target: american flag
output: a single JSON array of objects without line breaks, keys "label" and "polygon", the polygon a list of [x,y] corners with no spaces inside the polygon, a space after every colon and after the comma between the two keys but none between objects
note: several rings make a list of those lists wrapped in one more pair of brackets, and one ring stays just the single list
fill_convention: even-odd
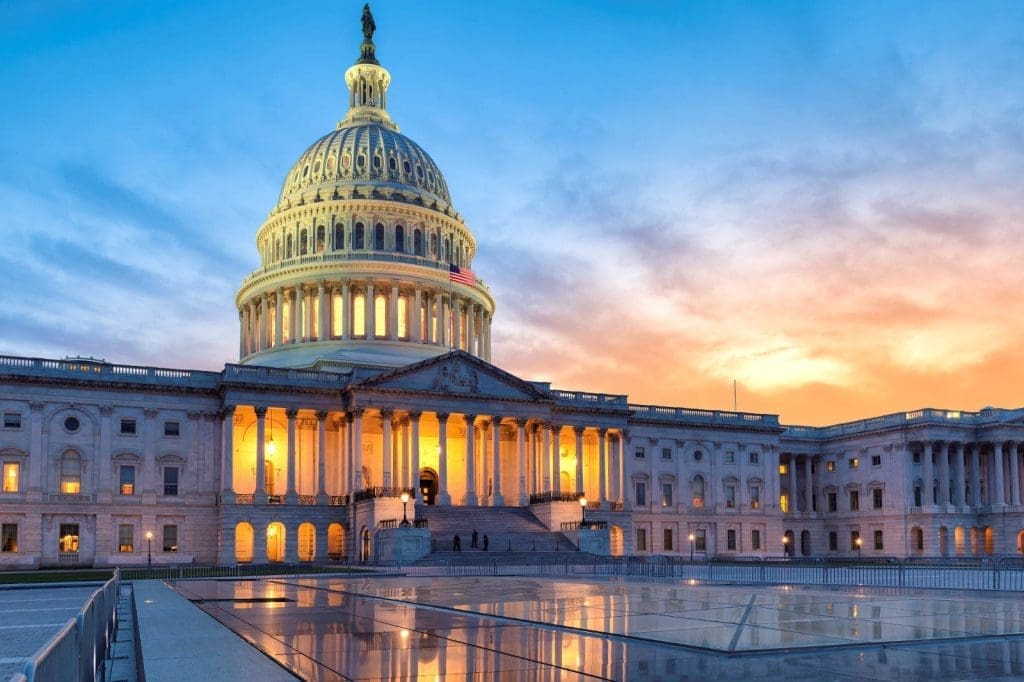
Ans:
[{"label": "american flag", "polygon": [[474,285],[476,281],[475,274],[467,268],[461,268],[453,264],[449,267],[450,273],[450,281],[470,286]]}]

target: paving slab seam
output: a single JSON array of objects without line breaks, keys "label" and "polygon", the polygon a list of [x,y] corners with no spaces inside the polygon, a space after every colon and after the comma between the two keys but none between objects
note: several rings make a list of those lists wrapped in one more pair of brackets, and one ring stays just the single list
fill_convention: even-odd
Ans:
[{"label": "paving slab seam", "polygon": [[733,636],[727,648],[730,652],[734,651],[737,643],[740,637],[745,624],[757,599],[757,594],[751,595],[751,596],[746,608],[737,626]]},{"label": "paving slab seam", "polygon": [[[478,613],[445,608],[405,601],[316,586],[313,589],[340,594],[344,594],[417,608],[422,608],[444,612],[453,612],[464,617],[473,617],[479,620],[501,620],[501,618]],[[500,654],[546,667],[571,673],[598,680],[610,680],[607,678],[590,674],[552,663],[531,658],[489,647],[482,646],[450,637],[444,637],[434,634],[435,637],[476,649]],[[267,583],[275,583],[303,589],[310,589],[310,586],[275,580],[268,580]],[[525,623],[539,628],[569,630],[569,628],[546,628],[543,624],[532,621],[521,621]],[[375,622],[379,622],[395,628],[393,624],[373,619]],[[411,631],[422,634],[425,632],[411,627]],[[583,631],[593,637],[595,633]]]}]

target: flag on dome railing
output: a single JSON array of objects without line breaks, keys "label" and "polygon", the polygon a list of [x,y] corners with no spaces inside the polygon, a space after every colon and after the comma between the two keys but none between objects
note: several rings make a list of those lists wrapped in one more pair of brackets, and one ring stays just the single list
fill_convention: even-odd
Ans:
[{"label": "flag on dome railing", "polygon": [[474,285],[476,281],[475,275],[469,268],[461,268],[453,264],[451,264],[449,269],[450,281],[470,286]]}]

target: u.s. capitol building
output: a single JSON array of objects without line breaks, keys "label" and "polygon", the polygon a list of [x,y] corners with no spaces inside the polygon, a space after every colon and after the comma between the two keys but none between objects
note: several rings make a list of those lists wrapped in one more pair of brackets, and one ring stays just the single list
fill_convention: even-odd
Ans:
[{"label": "u.s. capitol building", "polygon": [[[348,111],[334,129],[311,144],[285,176],[280,196],[256,234],[259,264],[237,291],[239,361],[217,372],[118,365],[96,360],[0,357],[0,462],[2,469],[0,567],[203,562],[290,562],[416,558],[433,551],[429,536],[442,530],[415,521],[452,507],[462,508],[466,531],[513,509],[588,551],[621,555],[767,556],[966,556],[1020,554],[1024,525],[1021,496],[1024,409],[918,410],[820,428],[782,425],[776,415],[632,404],[626,396],[552,388],[548,383],[524,380],[490,364],[495,299],[473,269],[477,240],[454,207],[444,176],[428,154],[392,122],[387,106],[391,75],[376,59],[370,18],[357,62],[347,70]],[[579,498],[586,498],[586,526],[571,531],[581,512]]]}]

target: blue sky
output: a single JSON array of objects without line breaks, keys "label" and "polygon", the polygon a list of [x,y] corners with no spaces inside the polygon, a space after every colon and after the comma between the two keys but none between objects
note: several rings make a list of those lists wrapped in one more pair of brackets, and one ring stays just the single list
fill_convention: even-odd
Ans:
[{"label": "blue sky", "polygon": [[[636,401],[728,408],[733,377],[741,384],[741,408],[782,413],[788,421],[830,421],[932,404],[967,409],[1019,401],[1013,388],[1024,369],[1016,351],[1024,334],[1021,267],[1024,170],[1024,3],[655,2],[392,2],[375,2],[378,55],[393,77],[388,107],[403,131],[428,150],[445,173],[454,201],[480,242],[475,268],[497,297],[494,360],[509,371],[564,387],[629,393]],[[216,369],[238,352],[234,289],[257,263],[254,238],[295,158],[345,114],[344,71],[358,55],[360,2],[205,2],[7,2],[0,7],[0,230],[8,291],[0,318],[0,352],[31,356],[94,355],[121,362]]]}]

